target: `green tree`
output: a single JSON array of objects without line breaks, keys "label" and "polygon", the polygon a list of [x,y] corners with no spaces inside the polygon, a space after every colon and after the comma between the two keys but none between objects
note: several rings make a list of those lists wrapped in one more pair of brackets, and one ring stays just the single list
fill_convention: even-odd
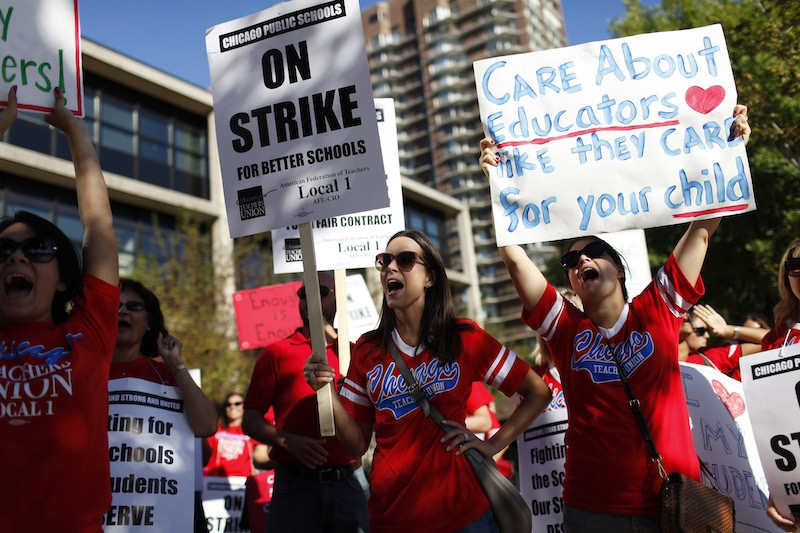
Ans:
[{"label": "green tree", "polygon": [[[643,7],[638,0],[625,0],[626,14],[612,22],[611,32],[618,37],[649,32],[675,30],[720,23],[724,31],[738,92],[738,101],[748,106],[749,119],[753,132],[747,149],[758,211],[726,218],[714,235],[703,271],[707,295],[703,300],[710,303],[731,321],[737,321],[746,311],[758,311],[771,316],[771,309],[777,301],[777,264],[786,245],[800,234],[800,164],[798,136],[800,132],[800,3],[774,0],[664,0],[656,7]],[[651,265],[661,265],[684,230],[684,225],[647,230],[647,236]]]}]

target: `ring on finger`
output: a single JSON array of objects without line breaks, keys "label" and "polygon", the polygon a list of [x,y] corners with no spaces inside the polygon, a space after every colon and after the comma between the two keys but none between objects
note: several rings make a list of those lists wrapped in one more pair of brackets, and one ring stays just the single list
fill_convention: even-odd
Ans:
[{"label": "ring on finger", "polygon": [[469,441],[469,433],[465,432],[462,435],[464,439],[464,443],[465,442]]}]

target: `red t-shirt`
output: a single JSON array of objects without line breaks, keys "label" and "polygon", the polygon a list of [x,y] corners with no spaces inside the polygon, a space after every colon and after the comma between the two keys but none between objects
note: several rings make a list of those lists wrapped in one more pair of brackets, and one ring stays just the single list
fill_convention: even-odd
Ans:
[{"label": "red t-shirt", "polygon": [[133,378],[138,378],[155,383],[173,386],[177,386],[173,376],[166,364],[158,360],[143,356],[128,362],[112,362],[110,371],[109,380],[128,377]]},{"label": "red t-shirt", "polygon": [[[255,409],[262,413],[266,413],[270,407],[274,407],[275,423],[278,428],[296,434],[319,440],[324,438],[328,456],[326,465],[345,465],[354,462],[336,437],[322,437],[320,433],[316,394],[314,390],[305,382],[303,370],[306,361],[312,352],[310,339],[303,335],[300,328],[293,334],[264,348],[255,365],[244,405],[245,409]],[[290,453],[278,447],[273,447],[270,453],[271,458],[277,461],[298,463]],[[336,369],[336,380],[338,380],[338,357],[335,342],[327,345],[328,363]]]},{"label": "red t-shirt", "polygon": [[534,371],[539,375],[548,386],[551,391],[551,400],[545,410],[549,410],[566,407],[560,374],[555,367],[546,363],[534,367]]},{"label": "red t-shirt", "polygon": [[3,427],[0,439],[0,464],[3,481],[0,485],[0,532],[72,532],[101,531],[102,517],[111,503],[107,429],[108,407],[108,371],[116,340],[120,289],[84,273],[82,290],[77,298],[71,315],[66,322],[0,323],[0,423]]},{"label": "red t-shirt", "polygon": [[256,442],[243,432],[241,426],[234,426],[224,427],[220,426],[215,435],[206,439],[211,449],[211,456],[208,464],[203,470],[203,476],[249,476],[253,473],[252,454]]},{"label": "red t-shirt", "polygon": [[779,348],[784,345],[791,345],[800,342],[800,323],[796,323],[792,325],[786,324],[777,326],[768,332],[762,340],[762,351]]},{"label": "red t-shirt", "polygon": [[[356,346],[340,397],[344,407],[357,422],[374,424],[377,442],[370,478],[369,511],[372,531],[430,533],[457,530],[471,523],[488,509],[489,505],[470,465],[464,456],[456,456],[454,449],[448,452],[440,441],[444,434],[434,421],[425,418],[419,406],[410,394],[390,354],[378,349],[375,343],[362,337]],[[454,362],[443,364],[423,346],[417,348],[406,345],[395,331],[394,342],[420,385],[446,419],[464,423],[467,413],[466,404],[474,381],[481,381],[511,396],[519,387],[530,367],[471,321],[460,321],[466,328],[460,332],[463,351]]]},{"label": "red t-shirt", "polygon": [[742,353],[741,345],[735,342],[728,344],[710,346],[698,351],[691,351],[685,362],[703,365],[707,364],[703,356],[707,357],[716,369],[734,379],[741,381],[741,375],[739,363]]},{"label": "red t-shirt", "polygon": [[699,480],[699,466],[688,422],[689,418],[677,356],[678,334],[685,312],[704,293],[702,279],[693,288],[681,272],[672,254],[654,280],[642,293],[625,306],[616,324],[610,329],[598,327],[549,285],[535,310],[523,310],[523,320],[543,336],[559,369],[569,413],[569,424],[565,437],[567,451],[563,489],[564,501],[571,506],[589,511],[631,515],[654,515],[659,513],[661,480],[649,457],[644,438],[631,410],[613,359],[609,352],[612,347],[626,372],[634,394],[641,402],[644,415],[667,472],[677,471]]}]

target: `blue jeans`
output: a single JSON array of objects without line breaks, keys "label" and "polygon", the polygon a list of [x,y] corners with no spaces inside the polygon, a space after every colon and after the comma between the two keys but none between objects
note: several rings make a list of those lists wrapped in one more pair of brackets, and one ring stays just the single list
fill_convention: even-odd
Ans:
[{"label": "blue jeans", "polygon": [[592,512],[564,505],[564,525],[567,533],[661,533],[660,516],[649,516],[623,515]]},{"label": "blue jeans", "polygon": [[477,518],[474,522],[459,530],[455,533],[500,533],[500,529],[499,526],[495,520],[490,508],[483,514]]},{"label": "blue jeans", "polygon": [[295,531],[329,533],[365,533],[369,531],[369,517],[367,509],[367,501],[369,493],[366,478],[362,468],[353,470],[348,466],[338,467],[340,480],[328,473],[307,469],[299,465],[279,462],[275,469],[275,478],[267,521],[267,531],[273,533],[288,531]]}]

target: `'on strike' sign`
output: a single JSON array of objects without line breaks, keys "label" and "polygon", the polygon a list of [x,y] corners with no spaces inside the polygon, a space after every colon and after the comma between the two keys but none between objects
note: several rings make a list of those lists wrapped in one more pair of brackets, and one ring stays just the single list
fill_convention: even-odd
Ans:
[{"label": "'on strike' sign", "polygon": [[499,245],[544,241],[635,228],[645,228],[750,211],[756,208],[743,141],[729,137],[737,95],[721,25],[686,30],[647,34],[557,49],[482,60],[473,63],[483,126],[498,148],[502,161],[490,180],[495,228]]}]

